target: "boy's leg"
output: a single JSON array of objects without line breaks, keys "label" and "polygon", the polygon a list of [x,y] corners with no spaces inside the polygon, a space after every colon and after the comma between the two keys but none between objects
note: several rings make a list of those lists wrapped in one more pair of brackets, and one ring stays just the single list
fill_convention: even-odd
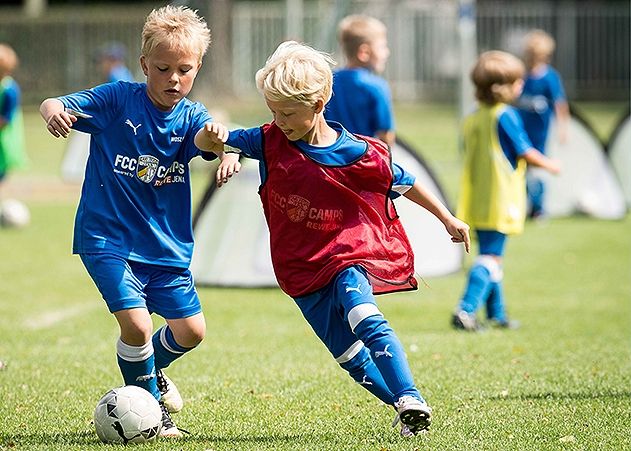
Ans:
[{"label": "boy's leg", "polygon": [[147,310],[143,308],[135,308],[116,311],[114,314],[119,324],[121,331],[121,336],[117,342],[117,361],[126,385],[135,385],[149,391],[157,400],[161,399],[157,384],[155,371],[153,347],[150,338],[152,323],[150,316]]},{"label": "boy's leg", "polygon": [[452,324],[455,328],[470,330],[477,330],[479,327],[476,317],[476,312],[488,297],[491,289],[491,272],[494,271],[496,266],[492,256],[488,255],[479,255],[469,271],[468,281],[463,294],[456,311],[452,318]]},{"label": "boy's leg", "polygon": [[83,264],[102,295],[110,311],[115,317],[119,324],[121,335],[117,343],[117,359],[125,384],[137,385],[147,390],[159,400],[160,396],[156,383],[153,346],[151,341],[152,323],[145,301],[144,289],[146,284],[145,274],[138,268],[132,268],[133,263],[115,255],[105,254],[80,254]]},{"label": "boy's leg", "polygon": [[183,400],[175,384],[161,371],[174,361],[193,349],[203,340],[205,333],[205,321],[201,309],[201,305],[195,289],[192,276],[188,270],[166,269],[155,269],[151,275],[151,280],[146,289],[148,298],[147,303],[150,309],[166,319],[167,324],[159,329],[153,334],[152,341],[154,349],[157,380],[162,399],[169,412],[179,412],[183,406]]},{"label": "boy's leg", "polygon": [[414,383],[413,377],[402,344],[376,305],[372,291],[372,287],[362,268],[349,268],[341,273],[335,281],[335,296],[343,301],[345,319],[351,330],[364,344],[370,352],[370,357],[377,368],[389,390],[393,395],[393,405],[397,411],[397,415],[394,425],[400,420],[403,426],[402,435],[413,435],[420,431],[428,428],[431,422],[431,411]]}]

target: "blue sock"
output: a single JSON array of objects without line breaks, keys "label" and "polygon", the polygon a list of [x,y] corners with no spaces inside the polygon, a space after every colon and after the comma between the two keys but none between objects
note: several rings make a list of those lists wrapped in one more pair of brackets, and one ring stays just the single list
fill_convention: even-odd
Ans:
[{"label": "blue sock", "polygon": [[350,360],[339,365],[347,371],[354,380],[367,390],[386,404],[391,405],[394,403],[394,397],[372,359],[369,350],[363,345],[362,350]]},{"label": "blue sock", "polygon": [[474,264],[469,272],[469,276],[468,283],[459,305],[459,309],[473,315],[478,309],[487,299],[491,288],[490,272],[486,267],[480,264]]},{"label": "blue sock", "polygon": [[491,282],[491,291],[488,298],[486,303],[487,309],[487,318],[501,322],[506,320],[507,316],[506,315],[503,292],[502,282],[501,281],[497,282]]},{"label": "blue sock", "polygon": [[386,320],[382,315],[373,315],[364,319],[355,327],[354,332],[369,350],[373,361],[383,378],[388,388],[393,393],[393,400],[398,400],[401,396],[409,395],[424,401],[414,383],[404,350],[398,338]]},{"label": "blue sock", "polygon": [[138,386],[148,391],[158,400],[160,399],[160,393],[157,384],[155,371],[153,347],[151,341],[141,346],[133,346],[125,344],[119,337],[117,344],[117,359],[125,384]]},{"label": "blue sock", "polygon": [[155,357],[155,366],[157,370],[166,368],[175,360],[194,348],[187,348],[180,345],[176,342],[172,332],[168,325],[165,325],[154,333],[152,340]]}]

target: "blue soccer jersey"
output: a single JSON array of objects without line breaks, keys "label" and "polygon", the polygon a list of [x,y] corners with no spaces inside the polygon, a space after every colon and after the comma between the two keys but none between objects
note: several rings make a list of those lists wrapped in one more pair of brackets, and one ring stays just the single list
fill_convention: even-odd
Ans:
[{"label": "blue soccer jersey", "polygon": [[395,128],[390,89],[386,80],[365,68],[353,68],[336,71],[333,75],[333,95],[326,107],[325,116],[327,120],[339,122],[352,133],[373,137],[380,131],[389,131]]},{"label": "blue soccer jersey", "polygon": [[[311,159],[326,166],[344,166],[358,160],[368,148],[365,141],[360,140],[347,131],[341,124],[327,120],[328,125],[338,132],[338,139],[331,146],[323,147],[312,146],[303,141],[295,141],[294,144]],[[260,126],[249,129],[239,129],[231,131],[226,144],[239,149],[244,156],[261,161],[259,168],[262,184],[267,178],[266,170],[263,160],[263,135]],[[393,163],[393,185],[391,190],[390,197],[395,198],[407,191],[415,183],[415,176],[406,171],[397,164]]]},{"label": "blue soccer jersey", "polygon": [[497,131],[500,145],[506,157],[511,164],[513,168],[517,168],[517,159],[533,147],[533,146],[524,128],[522,120],[514,107],[508,106],[500,113],[498,120]]},{"label": "blue soccer jersey", "polygon": [[535,148],[541,152],[545,152],[545,147],[550,121],[553,114],[555,103],[566,101],[566,96],[562,84],[560,75],[554,68],[547,66],[543,72],[539,74],[529,74],[525,81],[523,91],[517,103],[526,131]]},{"label": "blue soccer jersey", "polygon": [[211,117],[203,105],[183,99],[171,110],[166,112],[157,109],[146,94],[146,85],[142,83],[117,82],[107,84],[59,98],[66,107],[84,113],[86,117],[79,117],[73,128],[91,134],[90,149],[81,196],[75,220],[73,252],[77,254],[92,253],[111,253],[130,260],[152,264],[185,268],[189,267],[193,246],[189,160],[202,153],[194,144],[194,135]]}]

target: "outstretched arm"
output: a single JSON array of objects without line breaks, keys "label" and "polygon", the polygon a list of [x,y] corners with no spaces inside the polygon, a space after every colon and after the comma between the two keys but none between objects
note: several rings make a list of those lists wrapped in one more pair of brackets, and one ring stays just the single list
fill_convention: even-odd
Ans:
[{"label": "outstretched arm", "polygon": [[544,169],[553,174],[558,174],[560,171],[560,165],[558,161],[547,157],[537,150],[533,148],[531,148],[522,155],[522,158],[524,158],[528,164],[536,167],[540,167]]},{"label": "outstretched arm", "polygon": [[441,201],[433,194],[425,188],[416,180],[413,185],[404,195],[404,196],[427,210],[439,219],[443,224],[451,237],[451,241],[455,243],[464,243],[466,252],[470,251],[470,243],[469,226],[465,223],[451,214],[451,213]]}]

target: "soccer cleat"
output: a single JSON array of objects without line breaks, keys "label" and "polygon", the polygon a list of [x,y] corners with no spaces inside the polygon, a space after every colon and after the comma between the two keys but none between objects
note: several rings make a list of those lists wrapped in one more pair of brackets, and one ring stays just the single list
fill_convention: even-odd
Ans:
[{"label": "soccer cleat", "polygon": [[397,411],[397,415],[393,423],[393,428],[400,421],[402,425],[401,430],[402,437],[411,437],[428,429],[431,423],[431,408],[424,402],[411,396],[402,396],[394,405]]},{"label": "soccer cleat", "polygon": [[182,410],[183,406],[183,400],[175,384],[166,376],[162,370],[157,370],[156,373],[157,384],[161,395],[161,399],[170,413],[176,413]]},{"label": "soccer cleat", "polygon": [[168,410],[163,401],[159,402],[162,412],[162,426],[160,432],[160,437],[173,438],[179,438],[183,437],[182,431],[177,427],[172,419]]},{"label": "soccer cleat", "polygon": [[451,323],[454,328],[457,329],[469,331],[477,331],[481,329],[481,326],[476,318],[475,314],[471,314],[461,310],[458,312],[453,314]]}]

